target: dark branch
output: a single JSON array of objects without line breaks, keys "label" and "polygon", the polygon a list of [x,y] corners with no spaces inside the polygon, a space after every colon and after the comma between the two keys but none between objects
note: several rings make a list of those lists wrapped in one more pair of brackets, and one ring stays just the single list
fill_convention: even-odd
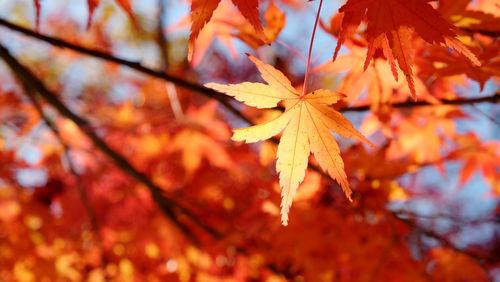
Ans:
[{"label": "dark branch", "polygon": [[461,30],[468,33],[478,33],[487,36],[495,38],[497,38],[500,36],[500,32],[491,30],[487,30],[475,28],[469,28],[463,27],[459,29]]},{"label": "dark branch", "polygon": [[88,138],[92,140],[97,149],[110,158],[115,164],[119,168],[147,187],[150,191],[153,198],[164,214],[168,216],[177,227],[190,239],[194,239],[188,227],[180,221],[179,215],[183,215],[187,217],[198,226],[215,237],[220,237],[219,232],[201,222],[198,217],[187,209],[165,195],[162,189],[150,180],[149,177],[132,166],[128,160],[114,150],[92,130],[90,122],[74,113],[61,102],[54,93],[51,92],[32,72],[17,61],[9,52],[6,48],[0,45],[0,56],[9,66],[22,84],[28,91],[32,91],[37,93],[49,104],[57,110],[60,114],[74,122]]},{"label": "dark branch", "polygon": [[415,218],[429,220],[434,220],[445,219],[450,220],[453,224],[460,225],[465,225],[486,224],[500,224],[500,217],[495,217],[473,218],[475,219],[458,217],[453,215],[447,214],[439,214],[441,213],[430,215],[420,214],[409,210],[404,209],[400,210],[391,210],[391,212],[401,218]]},{"label": "dark branch", "polygon": [[[454,99],[444,99],[440,100],[441,104],[432,104],[428,102],[424,101],[419,101],[413,102],[411,101],[392,104],[391,107],[400,109],[411,108],[426,106],[451,105],[469,105],[481,103],[491,103],[495,104],[500,102],[500,93],[495,93],[495,94],[488,96],[474,98]],[[346,108],[339,110],[342,112],[364,112],[370,110],[370,106],[366,105],[362,106],[357,106]]]},{"label": "dark branch", "polygon": [[[66,41],[61,39],[40,34],[35,31],[25,28],[0,18],[0,25],[23,34],[43,41],[55,46],[72,50],[84,54],[121,65],[126,66],[139,72],[166,81],[171,82],[181,87],[201,94],[218,101],[232,113],[247,123],[252,124],[252,122],[235,107],[229,101],[226,96],[213,90],[192,82],[168,74],[161,70],[154,70],[146,67],[137,62],[127,60],[116,57],[106,52],[87,48]],[[451,100],[441,100],[441,103],[447,105],[460,105],[480,103],[498,103],[500,100],[500,96],[498,93],[491,96],[467,99]],[[392,108],[408,108],[424,106],[431,106],[435,105],[424,101],[418,101],[416,102],[405,102],[393,104]],[[370,105],[349,107],[340,109],[341,112],[364,112],[370,110]]]},{"label": "dark branch", "polygon": [[484,254],[461,248],[457,246],[452,242],[448,239],[433,230],[427,229],[419,225],[412,220],[395,212],[391,212],[392,216],[396,219],[403,222],[409,226],[409,227],[413,228],[423,235],[434,239],[444,246],[453,250],[456,252],[461,253],[474,259],[480,264],[482,264],[484,260],[488,260],[492,258]]},{"label": "dark branch", "polygon": [[139,72],[166,81],[171,82],[186,89],[202,94],[219,102],[231,112],[243,120],[248,121],[248,120],[239,110],[229,103],[228,97],[222,94],[198,84],[190,82],[181,78],[175,77],[166,73],[162,70],[154,70],[141,65],[140,63],[127,60],[116,57],[106,52],[87,48],[56,38],[40,34],[34,31],[17,25],[0,18],[0,25],[34,38],[44,41],[54,46],[65,48],[87,55],[124,66],[126,66]]},{"label": "dark branch", "polygon": [[[187,210],[179,206],[172,200],[164,196],[160,188],[153,183],[147,176],[137,171],[122,157],[115,152],[90,130],[88,123],[65,107],[50,91],[46,89],[42,82],[21,65],[3,48],[7,55],[1,57],[7,57],[6,61],[10,59],[17,69],[21,68],[23,75],[28,72],[33,83],[30,82],[44,98],[62,114],[77,124],[95,143],[98,148],[105,154],[111,157],[120,168],[148,187],[159,205],[167,215],[175,220],[177,218],[173,208],[178,209],[189,217],[206,231],[220,238],[220,234],[211,228],[205,225]],[[172,76],[164,72],[151,69],[143,66],[139,63],[119,58],[105,52],[86,48],[57,38],[47,36],[9,22],[0,18],[0,25],[34,38],[41,40],[58,47],[65,48],[84,54],[121,65],[126,66],[139,72],[166,81],[174,83],[179,86],[217,100],[230,111],[241,119],[252,125],[254,123],[250,120],[237,109],[229,103],[226,96],[201,85],[187,81],[183,79]],[[498,103],[500,100],[500,95],[497,93],[491,96],[467,99],[451,100],[441,100],[441,105],[462,105],[482,103]],[[393,104],[392,107],[401,109],[425,106],[436,106],[424,101],[417,102],[405,102]],[[363,106],[347,107],[339,110],[342,112],[365,112],[371,110],[369,105]],[[444,239],[437,234],[426,232],[429,236],[434,237],[446,245],[460,252],[464,251],[457,248],[449,242],[443,241]],[[329,178],[322,170],[315,166],[310,165],[310,169],[320,172],[326,177]],[[404,221],[408,224],[412,223],[395,215],[396,219]],[[4,53],[0,48],[0,55]],[[277,138],[272,140],[277,143]]]}]

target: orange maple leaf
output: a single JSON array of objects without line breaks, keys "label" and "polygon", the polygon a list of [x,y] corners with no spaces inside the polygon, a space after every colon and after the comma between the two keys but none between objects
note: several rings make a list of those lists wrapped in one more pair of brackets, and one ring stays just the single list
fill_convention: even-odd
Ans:
[{"label": "orange maple leaf", "polygon": [[474,54],[463,44],[459,41],[453,25],[447,22],[427,1],[415,0],[349,0],[338,10],[343,13],[342,25],[334,55],[333,60],[337,57],[340,47],[347,38],[353,35],[363,19],[367,20],[366,38],[369,43],[365,64],[365,70],[378,49],[382,49],[383,53],[390,63],[393,76],[398,79],[395,60],[406,77],[412,96],[416,98],[416,93],[412,73],[411,40],[412,32],[414,32],[427,42],[433,44],[438,44],[452,48],[466,57],[475,65],[479,67],[480,63]]},{"label": "orange maple leaf", "polygon": [[209,102],[197,109],[189,109],[187,113],[188,117],[184,122],[185,123],[181,130],[176,133],[167,151],[172,152],[181,152],[182,164],[187,173],[187,177],[191,178],[200,167],[204,158],[213,166],[226,169],[234,169],[231,157],[220,143],[220,141],[225,141],[230,137],[228,127],[215,118],[216,114],[216,103]]},{"label": "orange maple leaf", "polygon": [[464,74],[471,79],[478,82],[482,92],[487,81],[496,77],[500,77],[500,54],[498,51],[500,48],[500,42],[494,40],[491,44],[483,46],[474,46],[473,48],[476,52],[481,63],[481,67],[473,66],[461,56],[451,55],[444,50],[435,48],[431,48],[428,53],[424,55],[418,63],[419,63],[421,71],[427,75],[437,75],[441,77],[460,75]]},{"label": "orange maple leaf", "polygon": [[484,178],[491,186],[493,192],[499,194],[500,190],[499,186],[494,184],[500,182],[500,176],[498,172],[498,167],[500,167],[500,142],[496,141],[483,142],[473,133],[467,133],[457,138],[457,143],[461,146],[449,155],[451,159],[464,162],[460,171],[459,185],[463,185],[470,180],[473,174],[480,171]]},{"label": "orange maple leaf", "polygon": [[[216,39],[227,49],[232,57],[237,57],[237,53],[234,45],[233,38],[234,37],[231,33],[235,26],[237,26],[245,21],[244,17],[236,13],[229,21],[227,18],[227,13],[234,13],[233,8],[229,2],[224,1],[218,5],[217,9],[213,13],[211,18],[199,33],[195,41],[189,47],[190,62],[193,66],[197,66],[201,62],[209,48]],[[190,27],[190,20],[188,17],[182,19],[176,24],[168,29],[172,31],[178,28]],[[253,27],[249,24],[252,31]]]},{"label": "orange maple leaf", "polygon": [[345,95],[322,89],[316,90],[303,96],[298,93],[284,74],[250,55],[250,59],[256,65],[267,84],[246,82],[239,84],[228,85],[213,83],[204,84],[205,86],[221,92],[233,97],[249,106],[260,108],[274,108],[279,102],[284,102],[286,108],[285,112],[272,121],[246,128],[234,130],[232,140],[250,143],[264,140],[283,132],[277,151],[276,169],[279,173],[280,185],[282,189],[281,218],[283,225],[288,225],[288,214],[299,185],[304,179],[310,153],[313,153],[321,168],[340,184],[346,196],[350,199],[351,191],[344,169],[344,164],[340,156],[340,148],[330,132],[334,131],[345,137],[355,138],[372,145],[362,134],[358,132],[342,114],[334,110],[329,106],[341,100]]},{"label": "orange maple leaf", "polygon": [[89,13],[87,21],[87,28],[89,28],[91,24],[93,16],[95,10],[99,4],[100,0],[87,0],[87,2]]},{"label": "orange maple leaf", "polygon": [[[131,0],[116,0],[117,4],[123,8],[124,10],[128,15],[133,24],[137,27],[137,22],[133,13],[132,8],[130,1]],[[95,10],[100,3],[100,0],[87,0],[88,10],[89,8],[89,14],[88,18],[87,27],[90,27],[92,20],[93,15]]]},{"label": "orange maple leaf", "polygon": [[[191,7],[191,22],[192,20],[191,32],[189,40],[188,55],[188,60],[191,61],[194,51],[194,44],[200,32],[208,21],[209,22],[212,17],[213,13],[218,6],[221,0],[192,0]],[[265,39],[264,31],[259,19],[259,0],[231,0],[241,13],[252,25],[258,34]]]},{"label": "orange maple leaf", "polygon": [[245,23],[237,26],[238,32],[235,36],[241,40],[254,49],[256,49],[275,40],[285,25],[286,21],[286,17],[284,13],[275,5],[273,1],[270,1],[268,6],[263,16],[264,22],[263,31],[265,35],[265,39],[260,35],[255,33],[253,29],[251,24]]},{"label": "orange maple leaf", "polygon": [[[388,115],[391,108],[392,103],[405,101],[410,93],[406,87],[404,81],[396,81],[392,78],[390,66],[386,64],[384,59],[380,57],[374,58],[367,68],[364,68],[365,54],[365,48],[347,42],[346,46],[350,52],[337,58],[335,62],[328,62],[317,67],[314,71],[318,73],[328,74],[333,73],[345,73],[345,75],[338,85],[338,91],[342,93],[349,93],[345,100],[348,104],[357,105],[364,105],[369,102],[372,110],[380,118]],[[434,104],[438,103],[436,98],[430,94],[420,77],[415,77],[415,87],[419,94],[419,98]],[[367,96],[361,95],[367,91]],[[397,72],[401,75],[401,70]]]}]

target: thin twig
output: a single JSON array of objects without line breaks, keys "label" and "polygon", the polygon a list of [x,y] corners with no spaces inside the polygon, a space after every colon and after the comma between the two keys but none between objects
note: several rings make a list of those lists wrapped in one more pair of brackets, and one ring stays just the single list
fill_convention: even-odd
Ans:
[{"label": "thin twig", "polygon": [[498,126],[500,126],[500,121],[495,118],[495,117],[490,115],[482,110],[476,105],[474,104],[470,104],[470,106],[474,108],[474,109],[485,117],[492,122]]},{"label": "thin twig", "polygon": [[167,94],[169,98],[171,108],[174,115],[177,120],[183,120],[185,116],[180,103],[178,96],[178,93],[175,84],[174,84],[170,82],[165,82],[165,87]]},{"label": "thin twig", "polygon": [[500,224],[500,217],[496,218],[492,217],[472,219],[468,218],[462,218],[447,214],[440,214],[442,213],[431,215],[427,215],[416,213],[412,211],[408,210],[392,210],[391,212],[398,215],[398,217],[409,218],[416,218],[430,220],[446,219],[451,221],[458,225],[466,225],[464,224],[472,225],[485,223],[492,224]]},{"label": "thin twig", "polygon": [[[163,24],[166,20],[167,8],[164,0],[158,0],[158,7],[160,15],[158,21],[157,34],[158,45],[160,52],[161,67],[165,73],[167,73],[169,64],[168,49],[168,40],[165,33]],[[174,115],[177,120],[182,120],[184,117],[184,113],[181,106],[175,84],[171,82],[166,82],[165,87],[169,100],[172,111]]]},{"label": "thin twig", "polygon": [[490,262],[494,261],[495,257],[481,255],[480,253],[475,252],[465,249],[457,247],[453,242],[432,230],[427,229],[419,225],[415,222],[409,219],[399,217],[397,213],[391,212],[391,214],[395,219],[405,223],[408,227],[412,228],[422,235],[433,239],[438,241],[441,245],[450,249],[457,253],[462,254],[473,259],[482,270],[488,278],[488,281],[494,281],[490,274],[486,266]]},{"label": "thin twig", "polygon": [[158,11],[159,13],[157,29],[157,34],[158,46],[160,50],[161,68],[166,72],[169,66],[169,56],[167,46],[168,48],[168,39],[166,36],[163,23],[167,20],[167,8],[164,0],[158,0]]},{"label": "thin twig", "polygon": [[434,239],[441,243],[442,245],[451,249],[459,253],[461,253],[470,257],[476,259],[479,264],[482,264],[482,260],[490,259],[476,252],[472,252],[469,250],[460,248],[439,234],[432,230],[427,229],[419,225],[413,221],[405,217],[401,217],[398,213],[390,211],[390,214],[396,219],[403,222],[409,226],[415,229],[420,233],[426,236]]},{"label": "thin twig", "polygon": [[310,41],[310,43],[308,51],[308,55],[306,64],[306,68],[304,78],[304,82],[301,97],[304,97],[307,92],[307,88],[309,79],[309,73],[311,62],[311,58],[314,42],[316,32],[319,20],[323,2],[323,0],[320,0],[317,12],[313,29]]}]

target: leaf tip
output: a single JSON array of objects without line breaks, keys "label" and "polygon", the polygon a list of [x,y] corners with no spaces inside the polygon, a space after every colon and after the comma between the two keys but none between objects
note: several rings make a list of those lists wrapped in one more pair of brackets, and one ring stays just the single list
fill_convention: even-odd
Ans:
[{"label": "leaf tip", "polygon": [[350,203],[353,203],[353,200],[351,194],[347,194],[349,195],[346,195],[348,200],[349,200]]},{"label": "leaf tip", "polygon": [[231,137],[231,140],[235,142],[243,142],[248,144],[249,143],[253,143],[252,140],[249,140],[247,135],[246,137],[244,133],[243,135],[244,130],[243,132],[242,129],[234,129],[232,130],[233,134]]},{"label": "leaf tip", "polygon": [[408,86],[410,90],[411,96],[415,102],[417,100],[417,96],[415,84],[411,73],[407,74],[405,74]]},{"label": "leaf tip", "polygon": [[233,129],[233,134],[231,138],[232,141],[238,142],[243,141],[243,140],[239,138],[236,131],[234,130]]},{"label": "leaf tip", "polygon": [[350,203],[353,203],[352,194],[353,193],[350,187],[348,186],[347,188],[343,187],[342,188],[345,195],[347,199]]},{"label": "leaf tip", "polygon": [[188,62],[192,62],[194,51],[194,42],[191,42],[191,39],[188,45],[188,47],[187,58]]},{"label": "leaf tip", "polygon": [[284,226],[288,226],[288,212],[283,212],[282,210],[281,223]]},{"label": "leaf tip", "polygon": [[348,97],[348,95],[342,92],[337,91],[335,92],[341,96],[341,99]]}]

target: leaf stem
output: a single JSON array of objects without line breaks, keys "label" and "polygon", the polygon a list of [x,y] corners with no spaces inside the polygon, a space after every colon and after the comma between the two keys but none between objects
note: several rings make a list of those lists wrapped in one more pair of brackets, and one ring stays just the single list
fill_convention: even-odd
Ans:
[{"label": "leaf stem", "polygon": [[308,56],[306,66],[306,72],[305,70],[303,89],[300,97],[304,97],[307,92],[307,86],[309,78],[309,73],[311,58],[314,41],[316,31],[320,16],[321,8],[322,8],[323,0],[320,0],[315,21],[309,47]]}]

